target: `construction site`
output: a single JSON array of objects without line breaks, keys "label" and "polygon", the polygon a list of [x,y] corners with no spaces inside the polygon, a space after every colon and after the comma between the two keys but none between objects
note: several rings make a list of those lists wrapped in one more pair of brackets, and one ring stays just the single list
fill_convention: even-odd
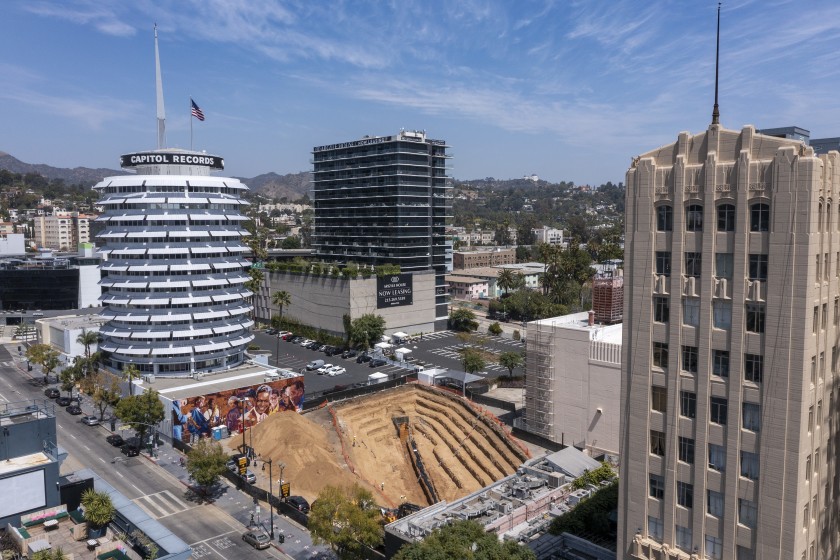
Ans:
[{"label": "construction site", "polygon": [[[314,501],[323,486],[359,484],[372,492],[382,507],[394,507],[406,502],[422,505],[457,500],[513,473],[529,456],[527,449],[509,435],[506,429],[496,418],[464,399],[447,391],[414,383],[331,405],[305,414],[287,413],[273,415],[252,429],[254,434],[247,434],[256,452],[262,459],[271,458],[275,469],[281,462],[285,465],[282,477],[291,483],[291,493]],[[259,485],[268,488],[267,472],[257,472]],[[239,443],[237,436],[226,440],[231,453]],[[281,475],[274,470],[276,480]]]}]

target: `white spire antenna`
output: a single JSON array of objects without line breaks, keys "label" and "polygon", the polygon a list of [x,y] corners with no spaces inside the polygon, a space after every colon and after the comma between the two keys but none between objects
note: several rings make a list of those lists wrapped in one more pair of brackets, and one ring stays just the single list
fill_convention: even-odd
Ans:
[{"label": "white spire antenna", "polygon": [[163,92],[160,62],[158,44],[157,27],[155,23],[154,31],[155,49],[156,81],[156,92],[158,145],[158,149],[163,149],[166,143],[165,136],[165,113]]}]

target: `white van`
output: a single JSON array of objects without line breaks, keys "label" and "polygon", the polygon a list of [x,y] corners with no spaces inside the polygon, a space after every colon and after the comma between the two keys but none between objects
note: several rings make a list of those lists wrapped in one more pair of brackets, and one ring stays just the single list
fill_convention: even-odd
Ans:
[{"label": "white van", "polygon": [[324,360],[313,360],[306,365],[306,369],[309,371],[315,370],[321,367],[325,364]]}]

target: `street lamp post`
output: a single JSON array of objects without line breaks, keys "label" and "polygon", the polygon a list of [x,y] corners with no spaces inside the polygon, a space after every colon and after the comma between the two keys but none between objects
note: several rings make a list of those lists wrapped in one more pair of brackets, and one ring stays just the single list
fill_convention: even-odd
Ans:
[{"label": "street lamp post", "polygon": [[240,405],[240,410],[241,414],[240,416],[240,420],[242,435],[242,448],[243,454],[247,454],[246,448],[245,429],[245,425],[244,398],[239,398],[238,401]]},{"label": "street lamp post", "polygon": [[273,494],[273,486],[272,467],[273,461],[270,457],[266,462],[268,463],[269,467],[269,485],[270,485],[268,497],[268,503],[270,510],[270,536],[273,541],[274,537],[273,510],[273,504],[272,500]]}]

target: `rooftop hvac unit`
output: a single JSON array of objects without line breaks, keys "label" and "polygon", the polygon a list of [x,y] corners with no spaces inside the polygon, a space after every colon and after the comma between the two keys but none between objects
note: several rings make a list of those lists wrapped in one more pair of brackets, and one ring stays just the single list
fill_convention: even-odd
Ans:
[{"label": "rooftop hvac unit", "polygon": [[154,383],[155,381],[155,375],[153,374],[147,374],[143,376],[144,381],[150,384]]},{"label": "rooftop hvac unit", "polygon": [[566,478],[564,474],[559,472],[553,472],[548,474],[548,486],[551,488],[558,488],[562,486],[566,482]]}]

